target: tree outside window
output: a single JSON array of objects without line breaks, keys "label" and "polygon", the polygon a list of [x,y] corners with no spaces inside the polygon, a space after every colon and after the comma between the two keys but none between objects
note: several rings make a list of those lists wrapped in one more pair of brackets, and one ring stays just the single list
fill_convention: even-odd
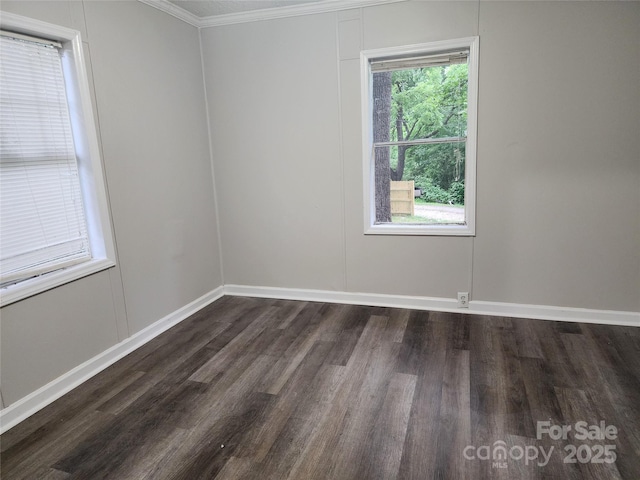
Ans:
[{"label": "tree outside window", "polygon": [[437,226],[439,231],[450,226],[456,228],[473,225],[473,197],[475,191],[475,157],[469,165],[469,146],[475,156],[475,123],[477,80],[477,38],[457,41],[409,47],[409,54],[400,50],[363,52],[364,66],[367,70],[369,111],[366,120],[371,123],[368,150],[372,158],[365,160],[365,173],[369,179],[369,194],[373,205],[370,224],[376,226],[389,224],[410,225],[415,229],[420,226]]}]

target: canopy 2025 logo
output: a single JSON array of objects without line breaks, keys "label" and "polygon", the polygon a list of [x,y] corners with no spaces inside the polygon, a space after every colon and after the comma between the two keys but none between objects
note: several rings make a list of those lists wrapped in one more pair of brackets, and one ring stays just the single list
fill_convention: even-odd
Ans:
[{"label": "canopy 2025 logo", "polygon": [[[588,441],[592,442],[577,444],[571,443],[564,446],[564,455],[562,459],[564,463],[613,463],[617,460],[616,445],[612,443],[592,443],[596,442],[610,442],[616,440],[618,435],[618,428],[602,420],[597,424],[589,424],[585,421],[579,421],[574,424],[555,425],[548,421],[537,421],[536,440],[542,440],[546,437],[554,441],[565,440]],[[509,460],[516,461],[524,461],[525,465],[536,464],[539,468],[547,465],[555,449],[552,444],[548,447],[532,445],[514,445],[509,448],[504,440],[497,440],[491,445],[482,445],[478,447],[468,444],[463,451],[463,455],[466,460],[492,461],[492,468],[507,468]]]}]

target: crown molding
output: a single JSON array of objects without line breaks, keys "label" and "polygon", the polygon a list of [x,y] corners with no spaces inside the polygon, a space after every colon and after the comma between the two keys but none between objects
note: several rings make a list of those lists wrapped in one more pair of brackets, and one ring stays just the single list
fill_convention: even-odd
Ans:
[{"label": "crown molding", "polygon": [[376,5],[403,2],[407,0],[325,0],[311,4],[303,4],[260,10],[241,12],[230,14],[206,17],[200,19],[201,27],[211,27],[267,20],[322,13],[333,12]]},{"label": "crown molding", "polygon": [[324,0],[311,4],[303,4],[227,14],[204,17],[198,17],[166,0],[137,0],[143,3],[169,14],[198,28],[203,28],[252,22],[266,20],[299,16],[313,14],[332,12],[384,4],[403,2],[408,0]]},{"label": "crown molding", "polygon": [[179,19],[195,27],[200,27],[201,19],[188,11],[173,4],[167,0],[137,0],[140,2],[155,8]]}]

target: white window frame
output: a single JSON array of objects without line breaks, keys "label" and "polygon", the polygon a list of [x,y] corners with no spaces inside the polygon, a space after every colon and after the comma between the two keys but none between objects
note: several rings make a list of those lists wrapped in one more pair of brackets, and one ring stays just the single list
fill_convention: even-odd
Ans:
[{"label": "white window frame", "polygon": [[[471,37],[404,46],[362,51],[360,56],[361,64],[361,89],[363,153],[364,234],[398,235],[475,236],[476,163],[477,141],[478,60],[479,54],[479,37]],[[370,65],[372,60],[430,55],[454,50],[469,48],[468,67],[467,135],[465,153],[465,225],[409,224],[375,224],[374,174],[372,112],[372,77]]]},{"label": "white window frame", "polygon": [[61,285],[115,266],[115,251],[102,165],[85,61],[83,51],[83,45],[79,31],[51,24],[14,14],[2,12],[0,16],[0,29],[22,34],[56,41],[62,44],[61,54],[75,146],[92,258],[87,261],[13,284],[0,289],[0,306],[4,306]]}]

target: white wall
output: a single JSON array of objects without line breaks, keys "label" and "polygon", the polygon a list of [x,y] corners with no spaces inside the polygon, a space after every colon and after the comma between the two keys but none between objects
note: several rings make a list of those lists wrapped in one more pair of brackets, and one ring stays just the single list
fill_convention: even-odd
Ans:
[{"label": "white wall", "polygon": [[212,127],[211,131],[220,215],[225,283],[338,290],[344,287],[342,199],[342,170],[340,158],[336,42],[334,14],[290,18],[275,22],[261,22],[202,30],[204,61]]},{"label": "white wall", "polygon": [[2,308],[1,344],[2,396],[6,406],[222,284],[202,72],[197,29],[140,2],[19,2],[3,1],[0,6],[2,10],[80,30],[84,41],[104,164],[118,256],[118,267],[77,281]]},{"label": "white wall", "polygon": [[[340,12],[203,29],[202,34],[206,84],[209,97],[219,202],[225,283],[454,298],[457,291],[471,291],[474,300],[629,311],[640,311],[640,159],[638,146],[640,85],[640,4],[636,2],[448,2],[414,1]],[[476,238],[363,236],[362,175],[359,50],[462,37],[480,34],[480,60],[477,225]]]},{"label": "white wall", "polygon": [[640,311],[640,120],[640,2],[554,2],[550,3],[482,2],[480,19],[481,53],[480,134],[478,168],[478,230],[474,259],[474,297],[498,301],[632,311]]}]

